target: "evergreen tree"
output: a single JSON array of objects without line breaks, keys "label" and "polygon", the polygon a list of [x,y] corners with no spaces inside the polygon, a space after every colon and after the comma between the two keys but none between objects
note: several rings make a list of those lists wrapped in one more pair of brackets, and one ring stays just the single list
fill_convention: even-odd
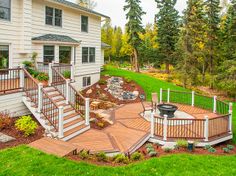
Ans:
[{"label": "evergreen tree", "polygon": [[157,6],[159,10],[158,15],[157,13],[156,18],[158,29],[158,41],[160,48],[160,53],[163,59],[162,58],[163,61],[166,65],[166,72],[169,73],[169,65],[173,63],[174,59],[173,57],[175,52],[175,46],[177,42],[179,29],[178,28],[178,12],[175,8],[176,0],[154,0],[157,2]]},{"label": "evergreen tree", "polygon": [[144,13],[140,5],[141,1],[139,0],[125,0],[126,4],[124,7],[124,11],[127,11],[126,18],[128,21],[126,25],[128,34],[129,34],[129,44],[132,46],[133,50],[133,56],[135,71],[138,72],[139,72],[139,68],[138,53],[138,47],[141,41],[139,34],[143,32],[142,21],[142,15],[146,14]]}]

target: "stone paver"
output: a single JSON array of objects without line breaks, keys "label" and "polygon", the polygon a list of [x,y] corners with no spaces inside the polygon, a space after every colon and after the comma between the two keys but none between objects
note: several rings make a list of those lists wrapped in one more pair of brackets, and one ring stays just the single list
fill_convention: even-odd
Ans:
[{"label": "stone paver", "polygon": [[15,138],[5,134],[1,133],[0,134],[0,142],[4,143],[9,142],[15,140]]}]

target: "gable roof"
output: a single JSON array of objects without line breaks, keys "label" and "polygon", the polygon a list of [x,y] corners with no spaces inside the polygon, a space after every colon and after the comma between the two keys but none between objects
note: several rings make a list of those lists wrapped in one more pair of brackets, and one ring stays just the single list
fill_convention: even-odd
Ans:
[{"label": "gable roof", "polygon": [[80,44],[81,42],[82,41],[78,41],[68,36],[63,35],[51,34],[48,34],[44,35],[37,37],[32,38],[33,41],[50,42],[58,42],[62,43],[75,44]]},{"label": "gable roof", "polygon": [[66,0],[51,0],[53,1],[69,7],[73,8],[89,13],[102,17],[110,19],[110,17],[102,14],[93,10],[86,8],[72,2],[70,2]]}]

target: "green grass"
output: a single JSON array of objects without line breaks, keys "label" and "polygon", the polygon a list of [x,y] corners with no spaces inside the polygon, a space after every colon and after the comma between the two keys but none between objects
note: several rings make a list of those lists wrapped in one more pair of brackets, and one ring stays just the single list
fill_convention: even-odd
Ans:
[{"label": "green grass", "polygon": [[176,155],[165,156],[160,158],[154,158],[147,161],[142,162],[121,167],[101,167],[88,164],[83,162],[79,162],[79,163],[62,158],[58,158],[54,156],[45,154],[36,150],[29,148],[25,146],[21,146],[14,148],[0,151],[0,175],[7,175],[11,176],[26,175],[49,176],[58,175],[56,176],[64,175],[101,176],[146,176],[155,175],[160,176],[165,175],[172,176],[193,175],[198,176],[218,175],[222,175],[227,176],[236,175],[236,156],[206,156],[182,154]]},{"label": "green grass", "polygon": [[[185,91],[189,92],[190,90],[185,89],[182,87],[177,86],[172,83],[167,82],[160,80],[157,79],[148,75],[143,74],[139,73],[136,73],[129,71],[117,69],[111,66],[106,66],[106,67],[105,71],[101,74],[105,75],[109,75],[116,76],[125,77],[129,78],[133,80],[142,87],[145,92],[148,101],[152,100],[151,99],[151,93],[155,92],[159,93],[160,89],[161,88],[166,89],[166,91],[169,87],[171,90],[181,91]],[[213,101],[207,97],[205,97],[195,96],[195,103],[201,107],[209,109],[212,109],[212,105]],[[234,136],[233,141],[236,145],[236,103],[234,103],[233,106],[233,124]],[[190,94],[187,94],[181,97],[174,96],[174,92],[172,97],[176,97],[175,101],[178,102],[183,102],[189,104],[189,103],[191,96]],[[167,93],[163,91],[163,99],[166,100],[167,98]]]}]

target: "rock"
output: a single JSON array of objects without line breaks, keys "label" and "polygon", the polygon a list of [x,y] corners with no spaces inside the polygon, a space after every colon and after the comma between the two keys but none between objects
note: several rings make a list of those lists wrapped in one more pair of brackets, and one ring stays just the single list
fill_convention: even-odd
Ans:
[{"label": "rock", "polygon": [[139,91],[133,91],[133,95],[136,97],[138,97],[139,93]]},{"label": "rock", "polygon": [[162,147],[163,150],[168,149],[174,150],[175,148],[175,143],[167,143],[163,146]]},{"label": "rock", "polygon": [[96,87],[98,89],[102,88],[97,84]]},{"label": "rock", "polygon": [[87,94],[91,94],[92,93],[92,89],[90,89],[85,93]]},{"label": "rock", "polygon": [[15,138],[5,134],[1,133],[0,134],[0,142],[4,143],[9,142],[15,140]]}]

